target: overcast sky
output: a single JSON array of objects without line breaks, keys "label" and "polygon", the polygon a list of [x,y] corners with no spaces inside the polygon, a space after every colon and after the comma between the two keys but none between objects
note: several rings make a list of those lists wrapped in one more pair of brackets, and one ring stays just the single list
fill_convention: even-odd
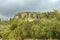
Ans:
[{"label": "overcast sky", "polygon": [[17,13],[16,12],[29,11],[51,11],[52,9],[56,9],[60,10],[60,0],[0,0],[0,18],[5,19],[7,19],[13,16],[13,14]]}]

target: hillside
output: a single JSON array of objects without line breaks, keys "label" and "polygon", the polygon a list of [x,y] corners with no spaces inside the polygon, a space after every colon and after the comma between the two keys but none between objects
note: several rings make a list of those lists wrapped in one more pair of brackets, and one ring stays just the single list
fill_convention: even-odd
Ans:
[{"label": "hillside", "polygon": [[[0,38],[2,38],[2,40],[27,40],[31,39],[31,40],[35,39],[39,40],[38,39],[48,40],[51,39],[49,40],[55,39],[59,40],[60,38],[59,34],[60,36],[60,12],[56,10],[55,10],[51,12],[20,12],[14,15],[13,19],[11,19],[7,21],[2,21],[0,25],[1,25],[0,28]],[[2,28],[2,26],[3,26],[3,27]]]}]

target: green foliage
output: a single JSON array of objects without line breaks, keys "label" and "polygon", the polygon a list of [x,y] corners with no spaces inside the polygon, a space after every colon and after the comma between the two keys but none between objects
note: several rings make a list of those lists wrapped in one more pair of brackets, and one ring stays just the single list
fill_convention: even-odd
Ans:
[{"label": "green foliage", "polygon": [[[5,39],[9,38],[7,39],[14,38],[17,40],[22,40],[26,38],[39,39],[59,39],[60,37],[60,13],[58,11],[54,10],[53,12],[45,12],[40,14],[41,19],[40,17],[40,19],[36,19],[30,22],[31,21],[28,21],[28,17],[29,13],[28,15],[29,12],[25,12],[27,13],[27,20],[26,18],[27,21],[25,21],[25,20],[21,18],[17,19],[13,19],[13,21],[12,22],[9,20],[11,23],[12,24],[8,24],[11,25],[7,28],[3,30],[5,31],[2,31],[2,35],[1,33],[3,39]],[[35,13],[36,15],[36,12],[32,12],[32,14]],[[19,16],[21,17],[20,14]],[[38,12],[37,14],[39,14]],[[3,21],[2,23],[4,23]],[[7,23],[7,22],[6,21],[6,23]]]},{"label": "green foliage", "polygon": [[17,28],[17,24],[14,23],[14,25],[13,23],[10,29],[11,30],[15,30],[13,29]]}]

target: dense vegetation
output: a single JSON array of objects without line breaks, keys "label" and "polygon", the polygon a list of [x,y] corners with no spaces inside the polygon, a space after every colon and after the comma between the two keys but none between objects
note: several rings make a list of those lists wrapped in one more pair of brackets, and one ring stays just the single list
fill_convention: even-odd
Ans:
[{"label": "dense vegetation", "polygon": [[45,39],[45,40],[49,39],[53,40],[51,39],[60,39],[60,12],[56,10],[55,10],[51,12],[40,12],[42,13],[38,12],[31,12],[29,13],[35,14],[33,13],[38,14],[40,14],[40,18],[38,20],[38,18],[32,21],[30,21],[28,20],[28,16],[29,12],[25,12],[23,12],[27,14],[26,20],[28,21],[25,21],[25,19],[20,17],[20,15],[21,17],[20,12],[18,15],[17,13],[14,17],[17,15],[19,16],[19,18],[17,19],[14,18],[9,20],[10,21],[2,21],[0,25],[3,26],[1,25],[6,25],[6,27],[0,27],[0,38],[4,39],[2,40],[6,40],[13,39],[18,40],[31,39]]}]

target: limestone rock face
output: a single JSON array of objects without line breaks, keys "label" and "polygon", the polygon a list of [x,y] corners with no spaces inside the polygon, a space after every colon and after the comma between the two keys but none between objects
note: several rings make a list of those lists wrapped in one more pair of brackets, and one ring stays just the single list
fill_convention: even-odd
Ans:
[{"label": "limestone rock face", "polygon": [[40,13],[34,12],[36,13],[30,12],[26,13],[28,12],[22,12],[24,13],[20,13],[16,15],[15,14],[15,19],[17,19],[21,18],[25,20],[33,21],[35,19],[39,19],[44,16]]},{"label": "limestone rock face", "polygon": [[15,19],[18,19],[20,17],[16,16]]}]

